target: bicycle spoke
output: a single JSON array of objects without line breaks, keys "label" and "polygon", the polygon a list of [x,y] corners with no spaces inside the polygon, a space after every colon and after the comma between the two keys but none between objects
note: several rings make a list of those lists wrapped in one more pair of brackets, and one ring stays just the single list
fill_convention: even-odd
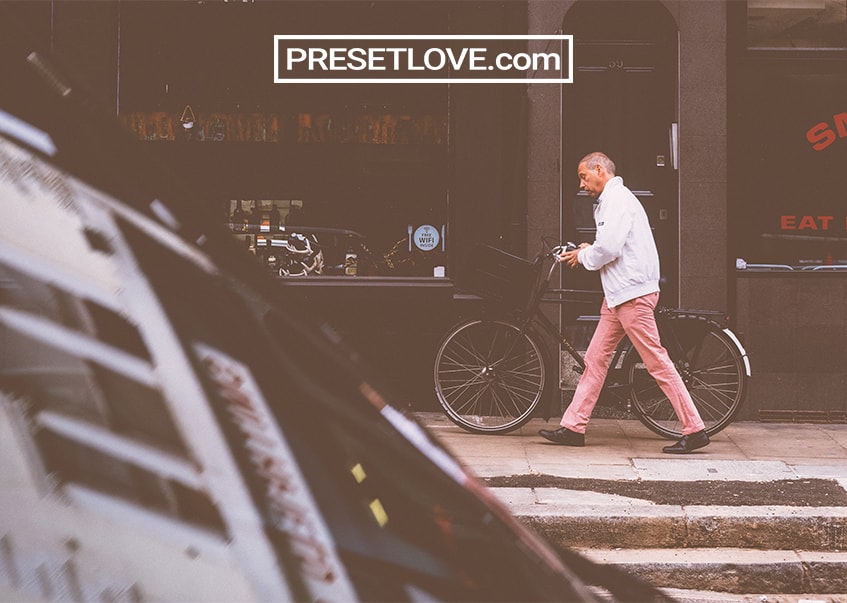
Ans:
[{"label": "bicycle spoke", "polygon": [[642,398],[641,409],[644,415],[648,416],[655,421],[668,422],[666,421],[679,422],[675,412],[669,401],[656,385],[656,393],[653,397]]},{"label": "bicycle spoke", "polygon": [[436,359],[436,394],[449,417],[461,426],[472,431],[499,433],[510,430],[526,421],[540,400],[544,384],[544,372],[543,361],[538,344],[514,325],[498,321],[471,321],[458,327],[444,339]]},{"label": "bicycle spoke", "polygon": [[[496,414],[499,416],[507,417],[512,416],[520,416],[521,410],[512,396],[508,395],[509,393],[508,389],[503,389],[491,388],[491,394],[493,405],[501,411]],[[501,400],[499,392],[506,394],[505,398]]]}]

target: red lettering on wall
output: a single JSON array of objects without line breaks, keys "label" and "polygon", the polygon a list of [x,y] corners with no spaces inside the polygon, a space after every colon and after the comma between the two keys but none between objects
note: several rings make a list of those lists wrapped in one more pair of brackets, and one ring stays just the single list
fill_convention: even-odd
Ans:
[{"label": "red lettering on wall", "polygon": [[847,112],[842,112],[844,113],[837,114],[833,116],[834,123],[835,123],[839,138],[847,137]]},{"label": "red lettering on wall", "polygon": [[780,218],[780,226],[781,230],[829,230],[834,216],[812,216],[808,215],[800,216],[798,221],[798,216],[792,215],[782,215]]},{"label": "red lettering on wall", "polygon": [[798,230],[810,229],[817,230],[817,226],[812,216],[803,216],[800,221],[798,228]]},{"label": "red lettering on wall", "polygon": [[833,115],[834,128],[830,126],[828,122],[821,122],[811,127],[806,133],[807,140],[812,146],[814,150],[821,151],[825,149],[835,142],[837,138],[843,138],[847,137],[847,112],[844,112]]},{"label": "red lettering on wall", "polygon": [[821,122],[808,130],[806,134],[806,138],[812,145],[814,150],[821,151],[831,145],[836,139],[835,133],[831,130],[826,122]]}]

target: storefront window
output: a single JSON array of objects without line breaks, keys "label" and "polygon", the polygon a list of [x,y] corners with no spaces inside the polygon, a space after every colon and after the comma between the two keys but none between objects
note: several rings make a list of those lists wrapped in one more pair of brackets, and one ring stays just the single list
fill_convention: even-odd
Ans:
[{"label": "storefront window", "polygon": [[747,0],[747,47],[753,49],[837,49],[844,48],[847,35],[847,0]]},{"label": "storefront window", "polygon": [[733,253],[739,267],[750,265],[772,270],[816,270],[847,269],[847,213],[844,202],[843,168],[847,159],[847,0],[747,0],[746,10],[730,11],[730,227]]},{"label": "storefront window", "polygon": [[202,3],[130,3],[121,12],[121,88],[119,116],[125,127],[181,173],[195,177],[217,197],[209,205],[270,271],[280,276],[444,276],[447,248],[447,193],[449,173],[447,157],[448,90],[445,84],[317,85],[273,84],[270,39],[277,34],[319,30],[323,33],[353,34],[386,31],[401,34],[446,34],[450,3],[425,2],[383,3],[361,2]]},{"label": "storefront window", "polygon": [[820,69],[829,65],[806,64],[759,65],[759,70],[749,68],[744,86],[742,115],[736,135],[741,142],[734,166],[740,186],[736,202],[741,209],[737,212],[738,254],[749,262],[782,264],[802,268],[826,265],[847,265],[847,212],[845,208],[843,171],[847,158],[847,70],[843,64],[837,74]]}]

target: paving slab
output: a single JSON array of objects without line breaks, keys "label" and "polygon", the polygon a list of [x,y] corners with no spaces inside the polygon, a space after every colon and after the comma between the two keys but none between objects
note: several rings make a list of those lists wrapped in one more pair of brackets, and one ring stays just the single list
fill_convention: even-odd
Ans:
[{"label": "paving slab", "polygon": [[593,507],[613,507],[640,506],[656,507],[655,503],[643,499],[589,491],[554,488],[525,488],[497,487],[490,489],[502,502],[514,510],[539,511],[544,508],[558,514],[567,513],[573,513],[578,509],[588,506]]},{"label": "paving slab", "polygon": [[730,480],[761,481],[797,478],[797,474],[789,465],[782,461],[770,460],[746,460],[705,458],[689,455],[684,458],[633,458],[632,462],[639,479],[668,481],[689,480]]}]

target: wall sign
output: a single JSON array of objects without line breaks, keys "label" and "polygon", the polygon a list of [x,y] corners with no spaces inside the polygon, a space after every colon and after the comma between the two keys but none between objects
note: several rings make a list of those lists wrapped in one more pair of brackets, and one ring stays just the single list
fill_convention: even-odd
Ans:
[{"label": "wall sign", "polygon": [[423,251],[429,251],[436,248],[440,241],[440,237],[437,227],[430,225],[422,225],[415,230],[413,237],[413,241],[418,248]]},{"label": "wall sign", "polygon": [[844,226],[844,230],[847,231],[847,216],[842,223],[840,220],[835,220],[836,216],[830,215],[780,215],[780,230],[784,231],[793,230],[825,231],[836,230],[841,226]]}]

